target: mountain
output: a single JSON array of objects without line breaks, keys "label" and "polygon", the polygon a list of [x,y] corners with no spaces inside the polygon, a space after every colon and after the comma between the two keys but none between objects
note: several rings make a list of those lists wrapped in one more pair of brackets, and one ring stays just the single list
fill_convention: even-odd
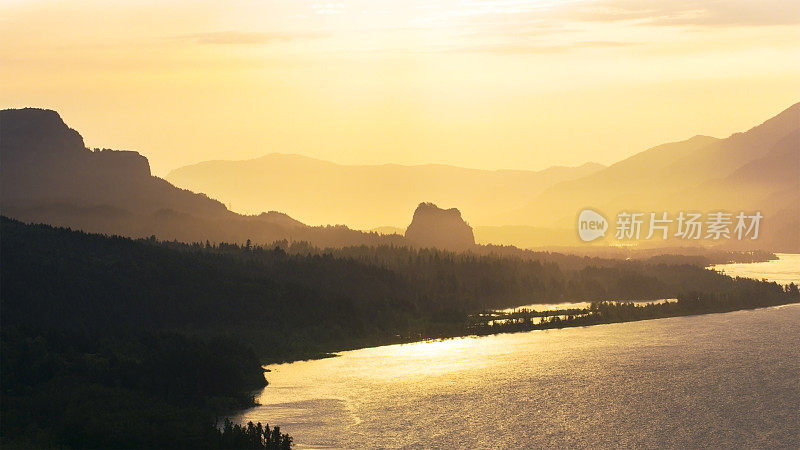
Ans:
[{"label": "mountain", "polygon": [[475,246],[475,240],[472,228],[462,219],[460,211],[456,208],[442,209],[431,203],[420,203],[415,211],[411,223],[405,231],[405,237],[413,245],[419,247],[429,247],[459,251],[470,249]]},{"label": "mountain", "polygon": [[24,221],[71,227],[86,231],[137,237],[155,236],[162,239],[190,242],[244,242],[249,239],[260,244],[281,240],[305,240],[322,247],[367,244],[396,244],[404,242],[400,236],[382,236],[375,233],[365,233],[344,227],[309,227],[285,214],[274,211],[251,216],[240,215],[230,211],[220,202],[204,195],[178,188],[163,179],[151,175],[148,160],[135,151],[89,150],[79,133],[66,125],[57,112],[50,110],[27,108],[0,110],[0,201],[4,215]]},{"label": "mountain", "polygon": [[496,215],[521,207],[533,196],[555,183],[588,175],[604,167],[593,162],[577,167],[553,167],[541,171],[509,170],[488,171],[441,165],[406,166],[393,164],[379,165],[342,165],[297,155],[273,153],[260,158],[244,161],[209,161],[176,169],[167,175],[167,180],[176,185],[220,199],[239,211],[253,212],[273,209],[283,211],[310,224],[343,223],[365,229],[387,226],[400,226],[406,223],[406,213],[424,199],[440,204],[456,205],[475,223],[496,224]]},{"label": "mountain", "polygon": [[[724,242],[727,246],[778,251],[800,251],[800,104],[796,104],[753,129],[721,139],[704,136],[657,146],[605,168],[590,163],[578,168],[552,168],[541,172],[472,170],[448,166],[345,166],[293,155],[272,155],[252,161],[207,162],[174,171],[170,176],[177,179],[186,174],[201,174],[201,180],[232,192],[246,192],[253,204],[282,206],[258,208],[256,216],[232,213],[219,201],[176,186],[151,174],[147,159],[134,151],[88,150],[78,132],[68,127],[55,111],[27,108],[0,111],[0,203],[4,214],[26,222],[40,222],[94,232],[185,241],[240,242],[308,241],[322,248],[349,245],[406,245],[409,241],[393,227],[405,223],[404,217],[421,199],[456,206],[474,223],[482,224],[469,232],[471,241],[532,247],[578,245],[573,222],[578,211],[590,206],[613,220],[619,211],[667,212],[690,211],[760,211],[764,217],[758,241]],[[368,234],[341,226],[309,226],[292,216],[311,217],[352,224],[376,223]],[[697,245],[696,241],[639,242],[644,245]],[[447,235],[418,243],[446,242]],[[458,238],[457,248],[465,248],[467,239]],[[268,192],[259,191],[258,186],[267,186]]]},{"label": "mountain", "polygon": [[750,130],[721,139],[702,136],[654,147],[582,178],[558,183],[546,189],[524,207],[502,216],[501,220],[509,224],[543,227],[573,228],[576,215],[583,208],[590,207],[607,213],[610,219],[621,211],[667,212],[690,211],[761,211],[765,216],[763,224],[763,240],[752,245],[768,245],[775,250],[800,250],[800,235],[792,225],[798,223],[797,205],[800,194],[800,162],[800,102]]},{"label": "mountain", "polygon": [[160,178],[151,176],[149,164],[145,157],[133,151],[97,150],[93,151],[86,148],[80,134],[67,126],[56,111],[29,108],[0,111],[0,153],[2,200],[4,208],[15,209],[19,207],[51,203],[70,203],[82,208],[108,204],[135,213],[149,214],[164,209],[206,217],[223,217],[230,214],[222,203],[189,191],[176,188]]}]

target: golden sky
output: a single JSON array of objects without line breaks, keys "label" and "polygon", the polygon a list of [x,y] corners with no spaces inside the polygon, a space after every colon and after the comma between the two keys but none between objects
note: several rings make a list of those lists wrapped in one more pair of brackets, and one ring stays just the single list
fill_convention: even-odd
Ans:
[{"label": "golden sky", "polygon": [[722,137],[751,127],[800,100],[800,9],[795,1],[503,0],[347,0],[328,2],[297,0],[177,1],[158,0],[36,1],[3,0],[0,9],[0,108],[33,106],[57,109],[68,124],[82,133],[88,146],[138,150],[149,158],[155,174],[162,175],[179,166],[209,159],[246,159],[273,152],[296,153],[342,163],[444,163],[469,167],[541,169],[551,165],[577,165],[590,160],[609,164],[648,147],[702,133]]}]

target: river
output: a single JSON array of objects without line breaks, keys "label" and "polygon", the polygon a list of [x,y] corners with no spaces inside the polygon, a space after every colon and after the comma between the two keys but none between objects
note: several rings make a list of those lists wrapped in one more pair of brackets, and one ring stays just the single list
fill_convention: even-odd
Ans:
[{"label": "river", "polygon": [[[270,366],[267,386],[258,398],[260,404],[235,419],[276,423],[293,436],[299,447],[373,448],[382,447],[440,448],[641,446],[648,447],[800,447],[800,303],[773,308],[615,324],[466,338],[379,347],[342,352],[339,357]],[[766,278],[767,270],[754,276]]]},{"label": "river", "polygon": [[755,263],[742,263],[722,264],[710,266],[709,268],[719,271],[729,276],[736,277],[742,277],[767,280],[776,282],[785,285],[791,283],[800,284],[800,254],[777,253],[778,260]]}]

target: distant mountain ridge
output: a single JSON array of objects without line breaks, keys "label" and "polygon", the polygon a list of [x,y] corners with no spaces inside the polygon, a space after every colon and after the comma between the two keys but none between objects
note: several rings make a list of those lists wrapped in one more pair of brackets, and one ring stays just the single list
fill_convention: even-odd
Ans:
[{"label": "distant mountain ridge", "polygon": [[582,177],[604,168],[600,164],[588,163],[578,167],[553,167],[540,171],[512,170],[481,170],[434,164],[410,166],[394,164],[374,165],[343,165],[298,155],[273,153],[259,158],[243,161],[209,161],[179,168],[169,173],[166,178],[173,184],[220,199],[240,211],[253,212],[271,209],[283,211],[308,223],[318,224],[341,223],[367,229],[383,226],[401,226],[407,223],[407,213],[423,200],[439,204],[455,205],[472,221],[478,223],[492,222],[497,214],[521,207],[534,195],[557,182]]},{"label": "distant mountain ridge", "polygon": [[572,227],[578,211],[586,207],[593,207],[612,216],[622,210],[653,212],[667,211],[760,210],[765,214],[763,241],[752,245],[767,245],[773,248],[800,251],[800,209],[800,102],[746,132],[736,133],[725,139],[697,136],[685,141],[666,144],[651,148],[585,177],[555,184],[534,198],[524,207],[502,216],[501,220],[509,224],[567,228]]},{"label": "distant mountain ridge", "polygon": [[50,110],[26,108],[0,110],[0,202],[4,215],[28,222],[38,222],[96,232],[136,237],[155,236],[160,239],[200,242],[207,241],[244,242],[249,239],[259,243],[268,243],[280,240],[305,240],[321,247],[368,244],[402,244],[402,236],[380,236],[375,233],[365,233],[344,227],[309,227],[285,214],[273,211],[251,216],[243,216],[230,211],[220,202],[203,195],[175,187],[165,180],[151,175],[148,160],[137,152],[102,149],[93,151],[85,147],[81,134],[66,125],[57,112]]},{"label": "distant mountain ridge", "polygon": [[[351,245],[406,245],[410,242],[389,222],[380,222],[371,228],[396,234],[365,233],[342,226],[309,226],[293,217],[292,209],[338,215],[343,223],[353,224],[346,216],[380,218],[389,217],[404,225],[411,210],[423,200],[454,206],[477,227],[469,232],[477,242],[537,247],[578,245],[574,230],[576,212],[589,206],[613,218],[618,211],[760,211],[765,215],[758,242],[742,242],[743,247],[800,253],[800,102],[758,126],[724,139],[702,136],[654,147],[605,168],[590,164],[575,168],[553,168],[539,172],[517,171],[486,171],[437,165],[415,166],[345,166],[295,155],[274,154],[252,161],[199,163],[239,190],[264,181],[285,195],[266,196],[257,189],[246,189],[256,202],[285,203],[288,208],[268,207],[246,216],[229,210],[220,201],[177,187],[151,174],[147,159],[134,151],[88,150],[78,132],[68,127],[55,111],[27,108],[0,111],[0,201],[4,215],[30,222],[40,222],[94,232],[185,241],[268,242],[279,240],[306,240],[319,247]],[[274,176],[265,178],[258,165],[266,163]],[[668,241],[664,245],[694,245],[694,242]],[[395,186],[396,194],[386,195],[385,186]],[[448,245],[446,232],[438,240],[438,245]],[[353,202],[340,190],[353,191]],[[438,193],[432,197],[420,194],[432,190]],[[253,165],[242,173],[241,165]],[[507,224],[489,227],[484,223]]]}]

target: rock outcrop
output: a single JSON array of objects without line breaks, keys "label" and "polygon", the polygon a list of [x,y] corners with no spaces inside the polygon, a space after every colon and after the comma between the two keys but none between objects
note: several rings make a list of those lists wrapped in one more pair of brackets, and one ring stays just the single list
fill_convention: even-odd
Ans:
[{"label": "rock outcrop", "polygon": [[3,208],[6,212],[36,206],[55,204],[69,204],[86,208],[111,206],[131,212],[148,214],[164,209],[206,217],[225,217],[229,213],[221,202],[175,187],[157,177],[152,176],[147,158],[134,151],[122,151],[106,149],[92,151],[86,147],[80,134],[66,125],[57,112],[43,109],[25,108],[0,110],[0,165],[2,172],[0,183]]},{"label": "rock outcrop", "polygon": [[102,149],[93,151],[87,148],[81,135],[67,125],[56,111],[32,108],[0,110],[0,208],[2,215],[25,222],[42,223],[93,232],[135,237],[155,236],[160,239],[188,242],[225,242],[269,244],[281,241],[302,241],[318,247],[333,247],[359,245],[402,245],[406,242],[399,236],[386,236],[349,229],[345,226],[309,227],[283,213],[272,211],[257,215],[241,215],[228,210],[222,203],[205,195],[178,188],[151,173],[147,158],[137,152]]},{"label": "rock outcrop", "polygon": [[421,203],[416,209],[411,223],[405,233],[406,239],[413,245],[420,247],[431,247],[456,251],[466,250],[474,246],[475,242],[472,228],[462,219],[460,211],[456,208],[442,209],[431,203]]}]

